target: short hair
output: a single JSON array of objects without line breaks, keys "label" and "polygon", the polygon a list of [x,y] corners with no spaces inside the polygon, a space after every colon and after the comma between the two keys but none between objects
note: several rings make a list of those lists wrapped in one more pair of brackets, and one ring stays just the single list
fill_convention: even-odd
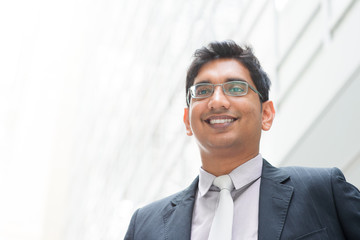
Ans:
[{"label": "short hair", "polygon": [[228,41],[216,42],[218,41],[212,42],[207,46],[196,50],[193,56],[194,58],[187,72],[186,81],[186,95],[187,105],[189,108],[190,99],[192,97],[188,93],[190,87],[194,84],[194,80],[203,65],[214,60],[221,59],[233,59],[238,60],[241,64],[247,68],[254,83],[256,88],[260,93],[262,97],[259,96],[261,102],[266,102],[269,98],[269,91],[271,82],[265,71],[262,68],[259,61],[254,54],[252,49],[250,46],[246,45],[242,47],[237,44],[231,40],[226,40]]}]

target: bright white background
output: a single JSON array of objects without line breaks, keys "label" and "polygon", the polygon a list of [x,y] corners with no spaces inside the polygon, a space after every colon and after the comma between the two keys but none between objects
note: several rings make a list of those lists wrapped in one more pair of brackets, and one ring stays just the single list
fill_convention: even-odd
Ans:
[{"label": "bright white background", "polygon": [[197,0],[106,0],[24,1],[16,0],[0,2],[0,239],[11,240],[72,240],[123,239],[132,212],[138,207],[182,189],[196,176],[200,163],[194,139],[186,137],[182,121],[183,109],[185,105],[184,86],[185,74],[194,50],[214,40],[232,39],[252,44],[259,59],[273,81],[271,96],[276,103],[277,115],[272,131],[263,135],[261,153],[274,165],[339,166],[350,180],[359,187],[360,151],[358,141],[360,130],[356,120],[360,118],[360,98],[356,89],[360,89],[359,27],[360,5],[358,0],[273,0]]}]

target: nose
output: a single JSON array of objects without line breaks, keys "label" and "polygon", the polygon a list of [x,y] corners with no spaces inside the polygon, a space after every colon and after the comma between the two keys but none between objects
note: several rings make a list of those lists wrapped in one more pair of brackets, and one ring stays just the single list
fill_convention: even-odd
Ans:
[{"label": "nose", "polygon": [[230,103],[228,99],[228,96],[224,94],[222,87],[223,86],[215,86],[213,95],[210,98],[208,104],[209,109],[214,109],[223,108],[227,109],[230,107]]}]

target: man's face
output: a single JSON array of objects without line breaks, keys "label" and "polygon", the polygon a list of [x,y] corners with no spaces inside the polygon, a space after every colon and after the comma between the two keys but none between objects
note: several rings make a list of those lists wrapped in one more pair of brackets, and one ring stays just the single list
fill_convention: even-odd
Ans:
[{"label": "man's face", "polygon": [[[208,152],[215,149],[233,149],[246,148],[254,151],[258,151],[259,143],[262,129],[266,130],[270,129],[274,113],[272,102],[263,103],[263,109],[261,103],[257,94],[249,88],[247,95],[238,97],[225,95],[221,86],[216,86],[213,95],[204,99],[192,99],[189,108],[185,108],[184,121],[189,136],[194,134],[201,151]],[[247,68],[243,66],[240,62],[234,59],[218,59],[210,62],[202,66],[194,81],[194,85],[205,82],[215,84],[219,84],[236,79],[245,81],[250,85],[255,87]],[[272,112],[270,126],[269,123],[269,111]]]}]

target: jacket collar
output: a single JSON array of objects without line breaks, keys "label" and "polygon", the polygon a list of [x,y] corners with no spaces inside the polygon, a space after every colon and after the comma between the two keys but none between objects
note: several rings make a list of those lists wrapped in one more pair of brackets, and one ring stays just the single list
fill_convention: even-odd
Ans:
[{"label": "jacket collar", "polygon": [[265,160],[264,159],[263,165],[263,169],[261,179],[260,189],[259,214],[258,239],[280,239],[281,235],[283,229],[289,206],[293,193],[293,187],[285,184],[289,177],[285,170],[274,167]]},{"label": "jacket collar", "polygon": [[197,191],[199,178],[197,177],[188,188],[181,192],[177,195],[171,200],[171,204],[166,207],[163,212],[163,219],[165,226],[165,239],[190,239],[191,235],[192,216],[195,199],[196,191]]},{"label": "jacket collar", "polygon": [[[285,170],[274,167],[264,159],[260,188],[259,213],[258,239],[280,239],[284,225],[288,209],[293,193],[293,187],[285,184],[289,177]],[[192,215],[199,178],[197,177],[190,186],[181,192],[172,199],[170,204],[163,210],[163,219],[165,226],[165,239],[190,239],[191,233]]]}]

